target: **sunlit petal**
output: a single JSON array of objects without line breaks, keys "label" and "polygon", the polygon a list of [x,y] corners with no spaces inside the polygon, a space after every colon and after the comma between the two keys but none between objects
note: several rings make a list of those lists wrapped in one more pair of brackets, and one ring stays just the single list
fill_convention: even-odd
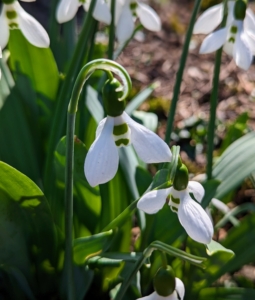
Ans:
[{"label": "sunlit petal", "polygon": [[202,199],[204,196],[205,191],[204,190],[203,186],[198,182],[194,181],[189,181],[188,185],[189,193],[193,193],[194,196],[197,201],[201,203]]},{"label": "sunlit petal", "polygon": [[160,209],[162,209],[166,201],[166,199],[169,193],[169,189],[160,189],[158,190],[154,190],[147,193],[143,195],[140,199],[137,204],[138,209],[142,210],[143,211],[148,214],[153,214],[157,213]]},{"label": "sunlit petal", "polygon": [[114,118],[108,117],[103,128],[100,135],[99,135],[91,146],[87,154],[85,161],[85,175],[90,185],[93,186],[107,182],[113,178],[117,172],[119,159],[117,147],[115,145],[112,135],[114,123]]},{"label": "sunlit petal", "polygon": [[222,47],[226,40],[227,34],[227,28],[223,28],[218,30],[217,31],[212,33],[205,38],[202,43],[199,53],[204,54],[213,52]]},{"label": "sunlit petal", "polygon": [[227,43],[226,41],[223,47],[224,52],[231,56],[231,57],[233,56],[233,52],[234,44],[231,42],[227,41]]},{"label": "sunlit petal", "polygon": [[245,38],[243,31],[241,34],[237,34],[236,37],[236,39],[233,50],[233,57],[237,66],[245,70],[248,70],[251,64],[253,59],[253,55]]},{"label": "sunlit petal", "polygon": [[208,9],[203,13],[200,16],[197,20],[194,26],[193,33],[196,34],[207,34],[211,32],[219,25],[222,20],[223,16],[223,5],[222,3],[214,6]]},{"label": "sunlit petal", "polygon": [[100,121],[96,130],[96,138],[100,135],[107,119],[108,118],[105,118]]},{"label": "sunlit petal", "polygon": [[254,34],[255,30],[255,16],[251,9],[248,8],[246,11],[246,15],[244,21],[244,27],[245,31],[246,31],[250,32]]},{"label": "sunlit petal", "polygon": [[111,22],[111,14],[108,6],[104,0],[97,0],[96,3],[93,14],[93,16],[96,20],[104,23],[109,25]]},{"label": "sunlit petal", "polygon": [[0,46],[1,48],[5,48],[8,42],[9,38],[9,29],[7,21],[5,14],[5,11],[3,7],[1,14],[0,15],[0,31],[1,29],[0,38]]},{"label": "sunlit petal", "polygon": [[37,47],[40,47],[45,48],[49,47],[50,42],[49,37],[46,31],[43,27],[35,18],[30,15],[22,8],[18,2],[14,2],[13,6],[15,5],[16,12],[17,10],[19,27],[26,39],[33,45]]},{"label": "sunlit petal", "polygon": [[175,288],[178,293],[179,297],[180,295],[181,300],[183,300],[185,293],[185,288],[183,283],[179,278],[175,278],[176,288]]},{"label": "sunlit petal", "polygon": [[159,17],[155,11],[149,6],[145,4],[141,3],[137,3],[136,13],[139,18],[142,25],[147,29],[153,31],[159,31],[161,28],[161,21]]},{"label": "sunlit petal", "polygon": [[131,141],[138,155],[144,162],[149,163],[170,162],[172,157],[171,151],[166,143],[157,135],[143,126],[134,121],[124,112],[123,115],[125,119],[131,130]]},{"label": "sunlit petal", "polygon": [[126,41],[131,37],[134,30],[134,22],[132,13],[129,7],[125,5],[119,18],[116,29],[116,35],[119,42],[122,43]]},{"label": "sunlit petal", "polygon": [[210,244],[213,234],[213,228],[212,223],[209,217],[203,208],[190,197],[188,193],[186,193],[185,197],[181,199],[180,206],[179,204],[178,214],[179,220],[189,236],[194,240],[200,243],[206,244]]},{"label": "sunlit petal", "polygon": [[170,295],[165,297],[159,295],[155,292],[154,292],[151,294],[147,296],[140,298],[136,299],[139,300],[179,300],[177,295],[175,291],[174,290],[173,294]]},{"label": "sunlit petal", "polygon": [[56,18],[59,23],[63,23],[73,19],[77,12],[78,8],[80,4],[78,0],[61,0],[58,5],[56,12]]}]

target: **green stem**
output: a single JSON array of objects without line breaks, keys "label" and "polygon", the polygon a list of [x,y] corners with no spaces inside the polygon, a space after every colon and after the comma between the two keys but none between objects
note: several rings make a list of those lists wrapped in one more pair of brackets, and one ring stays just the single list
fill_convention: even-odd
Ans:
[{"label": "green stem", "polygon": [[[55,174],[53,168],[54,151],[57,143],[63,134],[64,130],[65,122],[65,118],[63,118],[63,111],[66,111],[70,97],[71,88],[82,64],[84,60],[85,54],[87,51],[87,46],[91,33],[91,24],[93,20],[92,14],[95,6],[96,0],[92,0],[90,6],[88,13],[86,15],[85,21],[72,59],[67,75],[63,84],[60,91],[57,101],[57,106],[53,118],[52,129],[49,136],[48,153],[46,160],[44,183],[45,191],[49,196],[50,201],[54,201],[51,198],[53,192],[55,179]],[[53,211],[53,215],[55,212],[55,207],[52,207]]]},{"label": "green stem", "polygon": [[173,93],[173,99],[172,99],[168,117],[166,133],[165,137],[165,141],[167,144],[170,142],[171,132],[172,132],[175,113],[181,85],[182,81],[183,74],[189,49],[189,46],[197,14],[200,6],[201,0],[196,0],[195,3],[192,14],[187,33],[183,48],[183,50],[180,61],[180,65],[177,73],[176,80]]},{"label": "green stem", "polygon": [[66,290],[66,299],[71,300],[75,299],[74,285],[73,276],[73,239],[72,235],[73,221],[73,176],[74,154],[74,141],[75,119],[76,114],[68,113],[67,120],[66,155],[65,183],[65,243],[64,266],[63,274],[64,278],[64,287]]},{"label": "green stem", "polygon": [[[208,127],[207,142],[207,166],[206,168],[207,180],[213,179],[212,178],[213,154],[214,146],[215,124],[216,118],[216,112],[218,101],[218,93],[219,83],[220,71],[222,52],[222,46],[221,48],[217,50],[216,54],[214,71],[213,82],[213,87],[210,99],[210,115]],[[227,0],[225,0],[224,5],[224,16],[222,21],[221,28],[225,27],[227,18]]]},{"label": "green stem", "polygon": [[115,12],[116,0],[111,0],[111,20],[109,36],[108,54],[108,58],[112,60],[114,57],[114,50],[115,32]]}]

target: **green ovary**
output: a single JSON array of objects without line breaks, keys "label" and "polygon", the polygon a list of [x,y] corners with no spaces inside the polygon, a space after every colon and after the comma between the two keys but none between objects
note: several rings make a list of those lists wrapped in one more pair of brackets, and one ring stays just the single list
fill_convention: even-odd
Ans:
[{"label": "green ovary", "polygon": [[116,141],[115,142],[116,146],[119,147],[122,145],[125,146],[127,146],[129,143],[130,142],[129,139],[120,139]]}]

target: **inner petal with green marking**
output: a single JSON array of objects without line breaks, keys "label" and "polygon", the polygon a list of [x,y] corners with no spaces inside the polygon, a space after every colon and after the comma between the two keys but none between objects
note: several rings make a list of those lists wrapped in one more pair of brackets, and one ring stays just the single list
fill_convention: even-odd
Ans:
[{"label": "inner petal with green marking", "polygon": [[127,124],[123,119],[123,124],[122,122],[120,123],[119,121],[122,121],[120,118],[118,118],[118,122],[115,122],[118,123],[114,126],[113,131],[113,135],[115,143],[117,147],[127,146],[131,143],[131,139],[130,136],[131,132]]}]

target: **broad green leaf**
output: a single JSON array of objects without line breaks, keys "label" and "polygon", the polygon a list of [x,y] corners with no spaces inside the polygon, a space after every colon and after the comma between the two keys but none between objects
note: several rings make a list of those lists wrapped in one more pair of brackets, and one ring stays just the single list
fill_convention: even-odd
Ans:
[{"label": "broad green leaf", "polygon": [[58,87],[59,76],[56,64],[50,48],[39,48],[34,46],[28,42],[19,30],[10,30],[10,37],[8,47],[11,53],[10,58],[10,64],[13,71],[27,75],[30,79],[35,90],[53,101],[55,99]]},{"label": "broad green leaf", "polygon": [[205,190],[205,196],[203,197],[202,204],[201,204],[203,208],[206,208],[210,202],[212,198],[214,198],[216,192],[219,185],[220,185],[220,181],[213,179],[208,181],[207,180],[204,184],[203,182],[203,186]]},{"label": "broad green leaf", "polygon": [[125,111],[130,115],[149,97],[157,86],[157,84],[153,84],[147,87],[133,98],[128,104],[126,107]]},{"label": "broad green leaf", "polygon": [[253,289],[248,289],[232,287],[228,288],[220,287],[214,287],[212,288],[208,288],[202,289],[199,295],[199,300],[248,300],[255,299],[255,290]]},{"label": "broad green leaf", "polygon": [[[12,88],[11,93],[7,98],[0,112],[0,159],[16,168],[31,178],[37,183],[41,182],[40,173],[41,163],[39,157],[41,157],[42,146],[39,146],[42,141],[40,140],[41,135],[37,118],[38,118],[38,113],[36,109],[36,96],[26,77],[20,77],[14,88]],[[20,85],[24,85],[26,94],[22,94],[19,88]]]},{"label": "broad green leaf", "polygon": [[152,175],[145,169],[139,166],[137,166],[136,169],[135,177],[137,185],[138,190],[140,195],[142,195],[147,190],[149,186],[152,181]]},{"label": "broad green leaf", "polygon": [[[42,192],[29,178],[7,164],[0,162],[0,241],[0,263],[16,268],[21,271],[30,283],[34,280],[33,270],[36,270],[36,278],[43,281],[39,288],[44,290],[50,289],[55,284],[54,280],[50,279],[55,270],[58,258],[56,254],[57,247],[56,238],[56,231],[47,201]],[[31,268],[34,264],[35,268]]]},{"label": "broad green leaf", "polygon": [[219,199],[235,188],[247,177],[253,172],[255,171],[254,148],[255,140],[255,132],[251,132],[242,137],[229,146],[217,161],[213,169],[213,177],[217,180],[222,181],[218,188],[215,197]]},{"label": "broad green leaf", "polygon": [[96,255],[97,255],[103,251],[105,247],[109,246],[110,243],[112,239],[113,232],[114,231],[110,230],[105,232],[86,237],[79,238],[74,240],[73,252],[74,258],[75,263],[79,265],[80,264],[84,264],[88,258],[92,257]]}]

